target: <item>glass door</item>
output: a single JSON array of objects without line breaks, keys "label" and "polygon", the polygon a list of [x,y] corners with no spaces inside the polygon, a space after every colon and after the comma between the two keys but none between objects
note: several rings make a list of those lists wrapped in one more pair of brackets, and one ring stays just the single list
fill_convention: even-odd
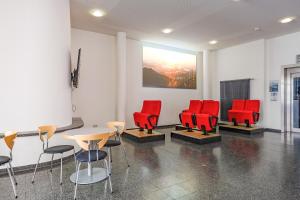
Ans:
[{"label": "glass door", "polygon": [[300,132],[300,73],[292,73],[291,76],[291,131],[294,132]]}]

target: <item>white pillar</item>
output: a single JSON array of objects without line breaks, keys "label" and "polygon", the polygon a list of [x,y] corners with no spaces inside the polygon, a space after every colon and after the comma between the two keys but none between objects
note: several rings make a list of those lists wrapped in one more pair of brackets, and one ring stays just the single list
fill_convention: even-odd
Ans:
[{"label": "white pillar", "polygon": [[117,88],[117,119],[121,121],[125,121],[126,101],[126,33],[124,32],[118,32],[117,35],[117,77],[118,81]]},{"label": "white pillar", "polygon": [[70,42],[70,11],[69,0],[28,0],[24,1],[14,0],[0,0],[0,22],[1,26],[0,37],[0,55],[1,59],[0,74],[0,131],[11,130],[23,131],[36,130],[38,125],[45,124],[53,124],[59,126],[65,126],[71,124],[72,117],[71,100],[70,73],[70,58],[69,54]]},{"label": "white pillar", "polygon": [[203,89],[202,87],[203,91],[203,99],[208,99],[210,98],[209,85],[209,50],[204,50],[203,53]]}]

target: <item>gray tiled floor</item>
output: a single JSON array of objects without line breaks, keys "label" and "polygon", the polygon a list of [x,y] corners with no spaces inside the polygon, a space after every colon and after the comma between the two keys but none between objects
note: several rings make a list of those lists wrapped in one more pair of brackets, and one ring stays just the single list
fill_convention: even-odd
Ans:
[{"label": "gray tiled floor", "polygon": [[[114,193],[110,194],[107,183],[103,182],[87,186],[78,186],[78,199],[117,199],[140,200],[166,200],[171,199],[186,200],[205,199],[255,200],[300,199],[300,134],[284,135],[277,133],[267,133],[259,137],[250,137],[224,132],[222,142],[200,146],[170,138],[170,129],[164,129],[159,131],[167,133],[166,141],[143,144],[137,144],[128,140],[124,142],[127,152],[131,167],[127,168],[126,162],[122,157],[121,151],[118,147],[113,149],[113,162],[112,181]],[[69,162],[64,165],[64,184],[59,186],[59,168],[55,167],[52,177],[48,170],[38,171],[34,186],[30,181],[32,174],[25,174],[17,175],[19,199],[34,200],[32,199],[44,200],[61,199],[65,200],[73,198],[74,186],[69,180],[69,176],[74,172],[74,162]],[[0,200],[13,199],[12,190],[8,177],[0,177]]]}]

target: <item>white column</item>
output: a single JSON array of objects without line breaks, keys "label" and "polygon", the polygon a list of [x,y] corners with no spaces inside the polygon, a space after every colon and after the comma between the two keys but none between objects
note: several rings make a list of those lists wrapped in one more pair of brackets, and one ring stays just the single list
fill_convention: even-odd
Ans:
[{"label": "white column", "polygon": [[117,119],[121,121],[125,121],[126,100],[126,33],[124,32],[118,32],[117,35],[117,77],[118,81],[117,88]]},{"label": "white column", "polygon": [[208,99],[210,98],[209,85],[209,50],[204,50],[203,53],[203,99]]},{"label": "white column", "polygon": [[70,11],[69,0],[28,0],[24,1],[14,0],[0,0],[0,22],[1,26],[0,37],[0,55],[1,59],[0,74],[0,131],[11,130],[23,131],[36,130],[38,125],[45,124],[53,124],[59,126],[63,126],[71,124],[72,117],[71,102],[70,71]]}]

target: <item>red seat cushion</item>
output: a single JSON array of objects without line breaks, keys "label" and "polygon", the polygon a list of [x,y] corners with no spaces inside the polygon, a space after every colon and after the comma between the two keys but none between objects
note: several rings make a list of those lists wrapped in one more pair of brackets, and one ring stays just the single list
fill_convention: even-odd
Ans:
[{"label": "red seat cushion", "polygon": [[[233,100],[233,108],[232,110],[228,110],[228,120],[231,121],[236,118],[236,122],[239,123],[245,123],[246,120],[248,120],[250,125],[254,124],[259,118],[260,101],[258,100]],[[242,109],[242,105],[244,101],[244,106]],[[257,113],[256,115],[254,114]]]},{"label": "red seat cushion", "polygon": [[202,106],[202,101],[200,100],[190,100],[189,108],[185,110],[182,111],[182,113],[180,113],[180,118],[181,124],[185,127],[189,128],[193,128],[194,127],[193,118],[194,114],[199,113],[200,113]]},{"label": "red seat cushion", "polygon": [[211,131],[217,124],[217,119],[219,112],[219,101],[209,100],[204,100],[203,103],[202,109],[200,114],[196,114],[196,122],[198,129],[202,129],[203,125],[205,127],[206,131]]},{"label": "red seat cushion", "polygon": [[214,128],[214,124],[213,126],[210,121],[211,119],[210,120],[210,115],[208,114],[196,114],[196,123],[199,130],[203,129],[202,128],[203,126],[206,131],[210,131]]},{"label": "red seat cushion", "polygon": [[134,118],[135,125],[141,128],[152,129],[157,125],[161,109],[161,101],[159,100],[145,100],[143,103],[142,109],[141,112],[136,112],[133,114]]},{"label": "red seat cushion", "polygon": [[190,128],[194,128],[193,118],[194,114],[195,113],[188,112],[185,112],[181,113],[181,122],[184,127]]}]

